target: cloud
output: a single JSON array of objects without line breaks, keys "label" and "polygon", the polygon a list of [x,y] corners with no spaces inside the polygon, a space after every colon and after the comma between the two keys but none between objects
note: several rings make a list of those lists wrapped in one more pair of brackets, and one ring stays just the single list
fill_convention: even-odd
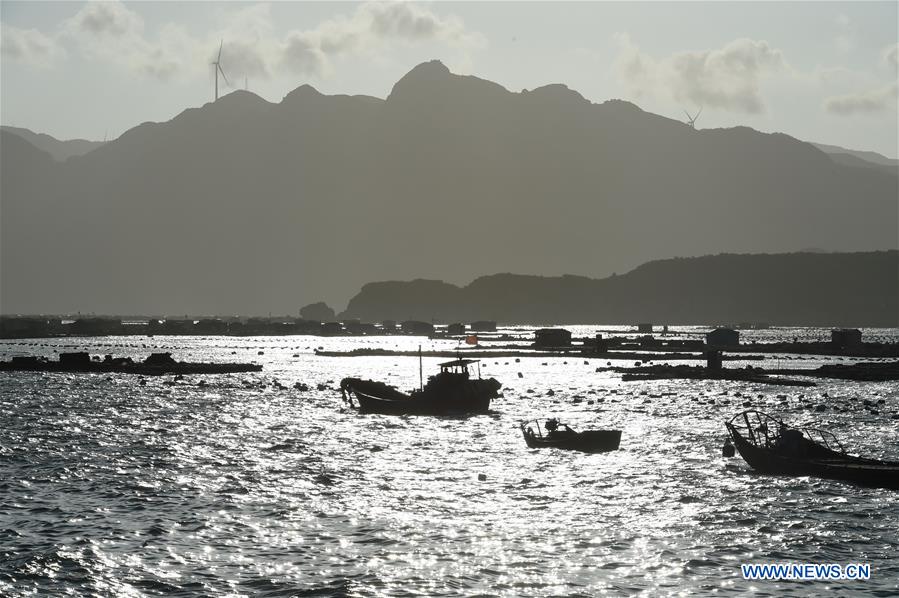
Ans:
[{"label": "cloud", "polygon": [[56,40],[34,29],[22,29],[0,24],[0,53],[4,58],[38,67],[45,68],[50,66],[56,61],[66,56],[65,50]]},{"label": "cloud", "polygon": [[151,35],[145,33],[145,25],[141,16],[119,1],[88,3],[72,17],[63,23],[63,30],[67,40],[92,59],[106,61],[148,77],[165,81],[181,76],[192,76],[211,71],[210,64],[217,54],[220,40],[227,38],[228,42],[223,51],[222,61],[231,76],[245,75],[264,76],[268,74],[266,60],[261,54],[271,31],[271,21],[267,5],[256,5],[226,13],[226,17],[215,32],[202,37],[193,36],[184,26],[173,23],[165,23]]},{"label": "cloud", "polygon": [[116,0],[88,1],[68,22],[68,26],[72,29],[96,36],[108,36],[119,37],[138,34],[143,30],[143,20],[138,14],[125,7],[123,3]]},{"label": "cloud", "polygon": [[291,71],[295,73],[316,76],[320,76],[329,68],[329,60],[321,46],[321,42],[316,40],[313,34],[298,32],[292,32],[288,36],[283,49],[283,64]]},{"label": "cloud", "polygon": [[899,66],[899,43],[887,47],[883,53],[883,59],[887,66],[891,68],[895,71]]},{"label": "cloud", "polygon": [[372,2],[361,7],[359,11],[360,17],[370,19],[370,32],[381,39],[402,39],[416,41],[435,39],[467,45],[479,43],[476,36],[467,32],[463,22],[455,17],[442,18],[418,5],[405,2]]},{"label": "cloud", "polygon": [[637,96],[659,94],[668,95],[678,101],[743,113],[759,113],[765,111],[760,86],[762,78],[787,67],[780,50],[773,48],[765,41],[742,38],[735,40],[718,49],[682,52],[658,59],[643,52],[632,42],[627,34],[616,34],[615,39],[619,47],[617,66],[620,76]]},{"label": "cloud", "polygon": [[141,16],[117,0],[87,2],[77,13],[62,23],[62,34],[68,43],[78,49],[93,60],[111,62],[148,76],[164,79],[171,78],[179,69],[179,61],[166,45],[150,43],[144,36],[144,23]]},{"label": "cloud", "polygon": [[288,35],[283,47],[283,62],[293,72],[312,75],[321,75],[329,70],[333,59],[342,55],[361,52],[393,43],[416,43],[430,41],[439,41],[458,48],[469,49],[483,46],[486,42],[481,35],[467,30],[462,20],[452,16],[443,17],[419,5],[406,2],[388,2],[376,1],[362,4],[351,15],[343,15],[324,21],[314,29],[306,31],[293,31]]},{"label": "cloud", "polygon": [[[258,44],[245,39],[229,38],[226,44],[222,46],[222,56],[221,60],[223,69],[228,74],[267,78],[271,75],[269,60],[265,52]],[[214,54],[209,57],[214,59]]]},{"label": "cloud", "polygon": [[170,22],[149,35],[141,15],[118,0],[88,2],[75,15],[64,22],[62,28],[65,39],[93,59],[111,62],[149,77],[167,79],[179,76],[194,76],[209,69],[218,52],[220,42],[224,40],[221,63],[228,77],[237,80],[244,76],[267,78],[278,72],[314,77],[326,77],[333,69],[334,61],[340,57],[371,52],[399,43],[438,42],[464,50],[484,45],[483,37],[467,30],[463,22],[454,16],[442,16],[427,7],[407,2],[383,1],[365,2],[348,13],[338,14],[307,30],[292,30],[282,35],[276,34],[269,4],[263,3],[225,10],[212,30],[203,35],[193,35],[181,26]]},{"label": "cloud", "polygon": [[247,76],[255,78],[267,78],[271,76],[280,58],[280,54],[283,50],[281,44],[275,33],[269,4],[261,3],[224,13],[222,25],[204,41],[196,42],[203,47],[203,58],[207,64],[214,60],[218,52],[219,44],[223,41],[221,62],[226,73],[233,77]]},{"label": "cloud", "polygon": [[823,105],[825,111],[831,114],[839,116],[874,115],[885,113],[897,114],[899,95],[899,82],[897,82],[897,69],[899,69],[899,43],[888,45],[882,52],[881,58],[884,65],[891,70],[891,82],[859,92],[832,96],[825,98]]},{"label": "cloud", "polygon": [[899,98],[899,85],[893,83],[883,87],[859,93],[828,97],[824,102],[824,109],[829,113],[841,116],[850,116],[862,114],[876,114],[890,111],[895,115],[897,108],[897,98]]}]

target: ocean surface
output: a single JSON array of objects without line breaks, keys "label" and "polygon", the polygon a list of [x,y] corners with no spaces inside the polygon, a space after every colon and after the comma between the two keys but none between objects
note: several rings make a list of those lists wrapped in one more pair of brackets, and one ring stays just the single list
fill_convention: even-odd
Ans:
[{"label": "ocean surface", "polygon": [[[609,361],[570,356],[483,359],[480,372],[505,384],[491,414],[464,418],[402,417],[358,414],[344,406],[336,386],[344,376],[382,379],[407,391],[420,383],[417,357],[319,357],[313,349],[347,350],[360,347],[455,349],[458,342],[411,337],[156,337],[76,338],[0,341],[0,358],[76,350],[141,358],[154,351],[171,351],[175,358],[196,361],[256,361],[265,367],[261,373],[183,378],[0,372],[0,594],[4,596],[442,596],[757,595],[899,595],[899,492],[858,487],[834,481],[754,475],[740,458],[723,459],[724,422],[750,404],[794,423],[818,422],[830,428],[852,452],[899,461],[899,384],[821,381],[812,389],[714,381],[621,382],[619,374],[595,370]],[[595,455],[525,448],[518,422],[557,415],[578,429],[622,429],[621,451]],[[795,582],[744,581],[741,563],[870,563],[871,580]],[[743,339],[827,339],[827,329],[773,329],[743,332]],[[752,365],[802,367],[855,360],[783,355]],[[623,328],[573,327],[576,337],[627,330]],[[867,330],[865,339],[899,340],[898,330]],[[424,374],[433,373],[440,359],[424,358]],[[671,331],[689,338],[703,329],[678,328]],[[510,331],[528,337],[530,328]],[[828,405],[823,413],[807,406]]]}]

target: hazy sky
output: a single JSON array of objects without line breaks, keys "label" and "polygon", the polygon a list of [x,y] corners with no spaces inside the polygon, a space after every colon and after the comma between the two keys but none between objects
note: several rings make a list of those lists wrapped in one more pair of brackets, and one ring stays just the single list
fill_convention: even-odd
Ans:
[{"label": "hazy sky", "polygon": [[[700,3],[500,2],[483,3],[129,2],[16,2],[0,1],[2,28],[2,81],[0,121],[62,138],[109,139],[142,122],[168,120],[182,111],[213,99],[213,59],[224,39],[222,65],[232,84],[275,102],[305,82],[324,92],[386,96],[395,82],[416,64],[438,57],[454,71],[493,80],[514,91],[562,82],[596,103],[611,98],[629,99],[649,111],[680,119],[702,106],[699,128],[747,125],[763,131],[780,131],[804,139],[897,156],[897,2]],[[221,81],[221,94],[232,90]]]}]

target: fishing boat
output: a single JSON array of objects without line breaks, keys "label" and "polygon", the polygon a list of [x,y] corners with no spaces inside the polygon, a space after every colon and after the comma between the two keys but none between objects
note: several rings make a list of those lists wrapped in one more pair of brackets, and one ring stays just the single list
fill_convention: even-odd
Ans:
[{"label": "fishing boat", "polygon": [[619,449],[621,430],[589,430],[581,432],[577,432],[567,425],[554,418],[549,418],[523,422],[520,426],[526,443],[529,448],[554,448],[593,453],[612,451]]},{"label": "fishing boat", "polygon": [[899,489],[899,463],[850,455],[833,434],[821,429],[805,427],[792,427],[765,413],[749,409],[735,416],[725,424],[736,449],[747,463],[759,473],[778,475],[809,476],[846,481],[868,486]]},{"label": "fishing boat", "polygon": [[449,415],[486,413],[489,409],[491,400],[497,396],[502,384],[493,378],[481,379],[478,366],[476,378],[472,370],[479,360],[459,359],[439,364],[440,371],[419,388],[407,394],[382,382],[352,378],[344,378],[339,385],[345,403],[363,413],[373,413],[403,415]]}]

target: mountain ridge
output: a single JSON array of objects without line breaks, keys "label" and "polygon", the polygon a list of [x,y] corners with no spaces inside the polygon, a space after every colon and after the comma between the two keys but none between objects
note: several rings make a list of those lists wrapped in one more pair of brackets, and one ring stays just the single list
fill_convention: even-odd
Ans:
[{"label": "mountain ridge", "polygon": [[50,154],[55,161],[62,162],[66,161],[69,157],[82,155],[102,146],[105,142],[92,141],[81,139],[60,140],[47,134],[34,132],[26,128],[3,125],[0,129],[6,132],[22,138],[35,147]]},{"label": "mountain ridge", "polygon": [[899,327],[899,259],[899,250],[885,252],[758,254],[724,254],[657,260],[643,264],[624,274],[597,279],[580,276],[542,276],[501,273],[479,277],[463,286],[425,279],[365,283],[339,318],[372,321],[414,319],[447,323],[490,319],[506,324],[633,324],[643,321],[675,325],[757,323],[785,326],[838,326]]},{"label": "mountain ridge", "polygon": [[246,313],[288,312],[313,300],[342,301],[368,280],[436,275],[451,281],[466,280],[478,272],[573,273],[594,277],[630,268],[661,255],[699,255],[717,252],[791,251],[806,246],[834,251],[892,249],[897,243],[896,175],[838,164],[813,146],[785,135],[760,133],[748,128],[698,130],[617,99],[595,104],[558,85],[518,94],[486,80],[460,75],[431,64],[409,77],[384,100],[367,96],[329,96],[302,86],[275,104],[241,90],[161,123],[143,123],[96,150],[50,165],[15,144],[3,143],[4,160],[29,166],[23,170],[4,168],[0,304],[8,311],[189,312]]}]

